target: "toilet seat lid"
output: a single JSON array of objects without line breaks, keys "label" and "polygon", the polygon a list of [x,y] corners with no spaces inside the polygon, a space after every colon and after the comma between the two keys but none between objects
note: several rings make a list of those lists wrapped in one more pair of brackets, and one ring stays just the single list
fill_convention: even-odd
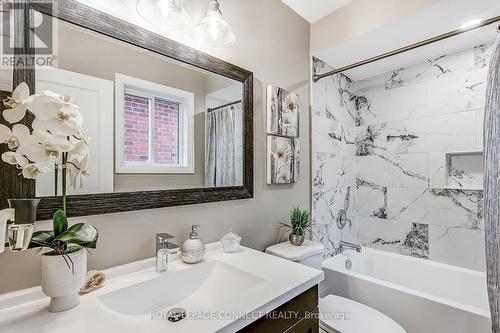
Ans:
[{"label": "toilet seat lid", "polygon": [[354,333],[407,333],[404,329],[393,320],[384,314],[376,310],[365,305],[346,298],[333,295],[329,295],[321,299],[320,298],[321,327],[329,332]]},{"label": "toilet seat lid", "polygon": [[303,260],[311,256],[319,254],[323,252],[324,248],[323,244],[319,243],[315,243],[309,240],[305,240],[302,246],[294,246],[289,242],[285,242],[274,245],[266,248],[265,252],[269,254],[283,258],[294,262]]}]

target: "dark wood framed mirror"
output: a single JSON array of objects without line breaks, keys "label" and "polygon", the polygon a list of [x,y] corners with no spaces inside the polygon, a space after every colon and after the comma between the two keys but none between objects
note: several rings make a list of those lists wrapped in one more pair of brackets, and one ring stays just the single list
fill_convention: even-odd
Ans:
[{"label": "dark wood framed mirror", "polygon": [[[13,1],[16,8],[14,22],[15,29],[14,36],[15,42],[14,57],[16,64],[27,64],[23,60],[35,58],[37,52],[34,46],[33,22],[37,15],[46,15],[61,22],[71,33],[94,34],[97,40],[116,43],[117,47],[133,48],[154,57],[173,62],[176,66],[189,67],[190,72],[201,72],[205,75],[218,75],[215,81],[228,80],[238,84],[240,97],[237,102],[241,105],[241,144],[241,149],[235,149],[241,156],[241,176],[235,185],[206,186],[206,165],[200,170],[205,173],[205,185],[174,188],[137,189],[127,190],[126,185],[118,191],[98,191],[91,193],[69,195],[67,199],[67,215],[72,216],[82,216],[205,203],[230,200],[253,198],[253,74],[244,69],[169,39],[146,29],[119,19],[73,0],[58,0],[56,11],[49,2],[35,2]],[[5,199],[41,197],[41,201],[38,207],[37,219],[41,220],[50,219],[55,211],[61,207],[61,196],[40,195],[37,182],[23,178],[16,167],[5,163],[0,163],[0,204],[2,208],[8,203]],[[35,92],[39,84],[38,69],[29,65],[16,65],[13,69],[13,88],[21,82],[27,82],[31,92]],[[104,159],[109,158],[106,163],[114,165],[112,169],[114,180],[123,180],[117,178],[116,157],[116,148],[114,153],[103,154]],[[206,102],[201,108],[207,113],[220,107],[215,104]],[[206,132],[205,123],[200,127],[193,126],[190,131]],[[22,122],[30,128],[33,118],[28,115]],[[116,102],[116,80],[115,87],[111,94]],[[202,157],[206,147],[199,149],[195,147]],[[203,101],[208,100],[209,94],[203,95]],[[221,103],[221,107],[232,107],[225,103]],[[7,149],[2,144],[0,154]],[[154,72],[161,74],[164,69],[158,69]],[[203,162],[203,158],[198,158],[198,165]],[[6,124],[4,119],[0,116],[0,122]],[[206,133],[201,133],[202,138],[206,138]],[[169,176],[176,177],[175,171]],[[113,122],[116,131],[116,118]],[[152,178],[153,182],[160,178]],[[176,128],[182,128],[177,123]],[[80,63],[76,60],[72,63]]]}]

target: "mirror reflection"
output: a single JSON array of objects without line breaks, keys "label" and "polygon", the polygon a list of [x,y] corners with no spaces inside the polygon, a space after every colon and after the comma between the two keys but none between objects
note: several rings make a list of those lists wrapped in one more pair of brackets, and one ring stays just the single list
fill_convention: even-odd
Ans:
[{"label": "mirror reflection", "polygon": [[[90,176],[86,177],[82,188],[68,188],[69,194],[85,194],[115,192],[231,186],[241,186],[243,182],[243,133],[242,84],[228,78],[181,63],[169,58],[85,29],[59,20],[58,29],[59,40],[58,57],[53,67],[37,67],[36,72],[36,93],[48,90],[71,97],[83,115],[84,127],[91,139],[90,149],[91,153]],[[54,184],[54,174],[48,173],[38,177],[36,185],[37,196],[53,196],[56,191]]]}]

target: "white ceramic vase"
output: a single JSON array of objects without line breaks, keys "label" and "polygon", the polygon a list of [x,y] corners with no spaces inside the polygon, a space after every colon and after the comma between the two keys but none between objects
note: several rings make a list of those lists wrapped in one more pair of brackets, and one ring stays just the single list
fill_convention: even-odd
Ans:
[{"label": "white ceramic vase", "polygon": [[51,298],[48,310],[51,312],[61,312],[72,308],[78,305],[80,301],[79,291],[85,282],[87,270],[87,258],[85,248],[76,252],[68,254],[74,265],[74,275],[62,256],[58,255],[48,256],[50,255],[42,255],[42,280],[41,285],[43,293]]}]

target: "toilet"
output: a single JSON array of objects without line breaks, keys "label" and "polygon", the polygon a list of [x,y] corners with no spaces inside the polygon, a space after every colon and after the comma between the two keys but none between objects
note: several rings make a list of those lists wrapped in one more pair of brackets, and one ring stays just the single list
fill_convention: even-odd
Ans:
[{"label": "toilet", "polygon": [[[328,295],[320,299],[319,303],[320,319],[320,332],[325,333],[407,333],[404,329],[393,320],[384,314],[370,307],[346,298],[334,295]],[[266,253],[315,268],[322,269],[323,245],[306,240],[302,246],[294,246],[287,242],[278,244],[268,247],[265,251]]]}]

